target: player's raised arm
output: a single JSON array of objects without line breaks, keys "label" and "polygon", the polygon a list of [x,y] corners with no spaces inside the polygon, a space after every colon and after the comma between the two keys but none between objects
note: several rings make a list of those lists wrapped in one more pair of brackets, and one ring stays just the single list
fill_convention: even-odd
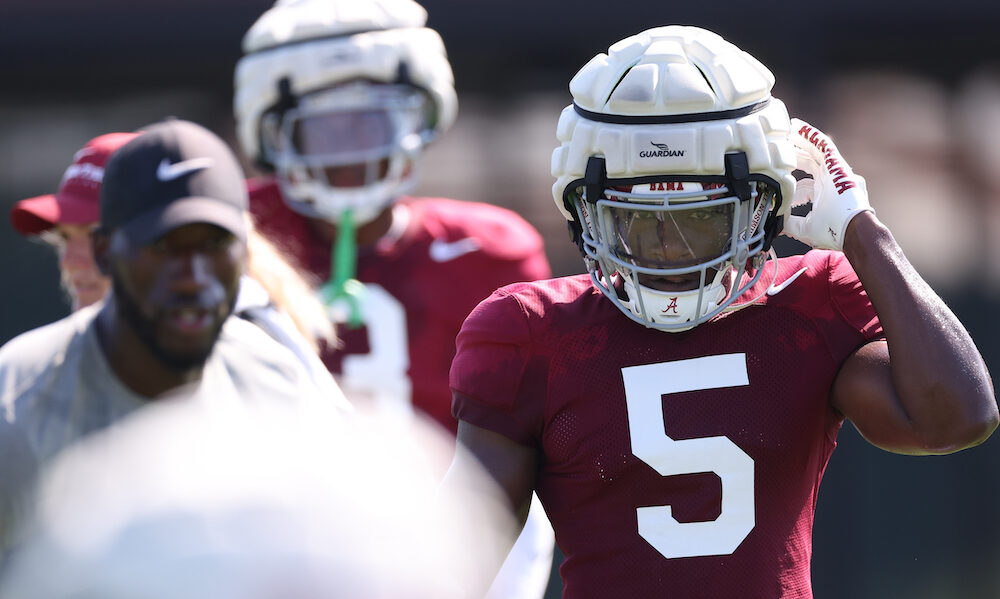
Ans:
[{"label": "player's raised arm", "polygon": [[[461,421],[459,443],[497,479],[514,511],[522,508],[532,485],[552,522],[564,559],[560,568],[565,599],[620,597],[740,597],[811,598],[811,538],[820,483],[846,414],[875,445],[902,453],[947,453],[982,442],[998,424],[997,406],[983,360],[957,319],[918,276],[869,206],[864,180],[854,174],[827,138],[804,123],[790,121],[784,102],[770,94],[775,76],[754,57],[706,29],[667,25],[627,37],[590,59],[569,83],[573,101],[562,110],[556,130],[560,145],[552,155],[553,201],[568,222],[589,273],[505,286],[475,307],[461,327],[450,373],[454,416]],[[778,258],[769,246],[780,231],[815,247],[804,254]],[[812,201],[812,210],[804,217],[791,207]],[[795,170],[807,170],[813,177],[797,181]]]},{"label": "player's raised arm", "polygon": [[863,436],[875,445],[894,452],[916,454],[940,454],[954,452],[983,442],[998,425],[998,412],[992,381],[984,360],[961,322],[909,262],[887,227],[876,217],[869,204],[865,180],[854,173],[829,137],[804,121],[792,119],[792,136],[800,155],[800,163],[814,177],[802,186],[808,193],[798,201],[811,201],[814,207],[807,217],[790,217],[785,233],[815,247],[843,251],[864,287],[883,327],[885,340],[869,342],[848,358],[841,368],[831,392],[832,405],[851,419]]}]

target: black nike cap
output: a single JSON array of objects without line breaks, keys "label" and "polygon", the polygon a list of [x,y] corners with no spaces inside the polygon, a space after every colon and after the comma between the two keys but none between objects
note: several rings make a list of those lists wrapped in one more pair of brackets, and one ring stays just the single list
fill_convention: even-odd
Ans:
[{"label": "black nike cap", "polygon": [[100,199],[100,227],[110,233],[120,228],[129,240],[140,245],[148,244],[172,230],[186,224],[207,223],[226,229],[241,239],[246,240],[248,199],[244,175],[237,159],[225,142],[206,128],[185,120],[169,119],[143,128],[140,135],[114,152],[106,164]]}]

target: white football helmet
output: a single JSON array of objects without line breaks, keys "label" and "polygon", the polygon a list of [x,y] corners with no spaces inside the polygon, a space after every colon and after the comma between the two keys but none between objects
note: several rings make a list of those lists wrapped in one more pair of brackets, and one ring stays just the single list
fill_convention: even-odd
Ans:
[{"label": "white football helmet", "polygon": [[245,55],[236,66],[234,107],[238,140],[245,154],[263,167],[275,170],[288,206],[307,216],[337,221],[346,210],[352,210],[354,223],[365,224],[416,183],[420,150],[452,124],[457,114],[457,101],[452,73],[440,35],[425,26],[427,11],[411,0],[280,0],[249,29],[242,42]]},{"label": "white football helmet", "polygon": [[760,62],[714,33],[696,27],[670,26],[651,29],[620,41],[585,65],[569,83],[574,102],[561,113],[557,134],[561,144],[552,155],[553,196],[583,254],[595,285],[630,318],[652,328],[668,331],[685,331],[731,307],[760,277],[773,239],[780,231],[795,189],[796,151],[789,138],[789,117],[783,103],[769,94],[775,78]]}]

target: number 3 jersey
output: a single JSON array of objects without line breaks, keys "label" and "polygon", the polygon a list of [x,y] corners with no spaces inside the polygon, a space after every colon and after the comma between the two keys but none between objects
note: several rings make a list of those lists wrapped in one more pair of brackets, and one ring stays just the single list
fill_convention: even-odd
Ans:
[{"label": "number 3 jersey", "polygon": [[[813,251],[779,260],[776,282],[790,281],[780,292],[764,295],[752,305],[678,334],[648,329],[628,319],[583,275],[508,286],[481,303],[463,325],[451,374],[455,417],[539,450],[540,466],[536,488],[566,558],[561,568],[565,597],[810,598],[811,531],[819,484],[844,418],[829,404],[829,390],[842,363],[853,351],[882,333],[877,317],[854,271],[841,253]],[[748,301],[764,291],[767,283],[760,283],[743,298]],[[771,281],[770,265],[762,278]]]},{"label": "number 3 jersey", "polygon": [[[510,283],[551,277],[541,237],[536,230],[514,212],[492,205],[444,199],[404,198],[398,202],[407,212],[406,226],[392,242],[358,249],[356,278],[366,285],[361,308],[362,326],[338,325],[339,347],[323,349],[321,357],[351,400],[408,403],[428,414],[454,434],[457,423],[451,415],[451,394],[448,384],[448,371],[455,352],[455,338],[469,312],[494,290]],[[273,179],[258,179],[249,183],[251,209],[258,229],[298,265],[322,282],[330,278],[331,244],[316,235],[305,218],[287,208]]]}]

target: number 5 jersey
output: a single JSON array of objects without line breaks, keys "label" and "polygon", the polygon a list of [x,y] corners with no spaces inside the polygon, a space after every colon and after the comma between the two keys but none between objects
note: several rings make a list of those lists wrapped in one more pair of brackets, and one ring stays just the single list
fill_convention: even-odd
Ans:
[{"label": "number 5 jersey", "polygon": [[788,285],[764,294],[771,272],[740,301],[762,296],[753,304],[681,333],[665,333],[632,322],[595,288],[587,274],[508,286],[481,303],[464,323],[451,373],[456,417],[538,449],[541,461],[536,487],[566,558],[561,568],[566,599],[654,597],[715,598],[724,597],[809,598],[812,524],[819,484],[844,418],[828,403],[829,390],[845,357],[882,333],[875,312],[852,268],[841,253],[815,251],[779,260],[776,281]]}]

